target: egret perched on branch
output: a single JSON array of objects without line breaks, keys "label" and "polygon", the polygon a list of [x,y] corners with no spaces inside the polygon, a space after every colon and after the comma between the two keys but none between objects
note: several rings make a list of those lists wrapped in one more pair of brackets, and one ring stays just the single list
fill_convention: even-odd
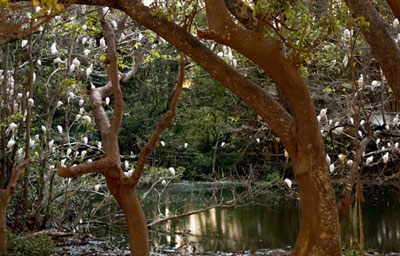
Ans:
[{"label": "egret perched on branch", "polygon": [[47,130],[45,126],[43,124],[41,127],[42,132],[45,133],[46,133]]},{"label": "egret perched on branch", "polygon": [[366,165],[369,166],[373,161],[374,158],[375,157],[371,156],[367,158],[366,161]]},{"label": "egret perched on branch", "polygon": [[383,161],[385,164],[388,163],[389,159],[389,152],[385,152],[387,153],[382,157],[383,159]]},{"label": "egret perched on branch", "polygon": [[[93,62],[86,70],[86,75],[88,79],[90,75],[93,71]],[[95,88],[93,85],[91,89],[94,89]]]},{"label": "egret perched on branch", "polygon": [[66,62],[66,60],[62,60],[60,57],[56,57],[58,58],[54,59],[53,63],[56,64],[65,64]]},{"label": "egret perched on branch", "polygon": [[91,123],[91,118],[89,116],[85,115],[81,117],[83,118],[82,119],[89,123]]},{"label": "egret perched on branch", "polygon": [[58,132],[61,134],[63,131],[63,127],[59,125],[57,125]]},{"label": "egret perched on branch", "polygon": [[169,167],[169,171],[172,176],[175,176],[176,173],[174,167]]},{"label": "egret perched on branch", "polygon": [[289,187],[287,188],[291,188],[292,184],[292,181],[290,179],[287,178],[284,180],[285,184]]},{"label": "egret perched on branch", "polygon": [[7,134],[10,132],[14,131],[18,126],[18,125],[12,122],[13,123],[10,123],[6,131]]},{"label": "egret perched on branch", "polygon": [[58,52],[56,44],[56,42],[54,42],[51,46],[51,53],[53,54],[57,54]]},{"label": "egret perched on branch", "polygon": [[393,22],[393,28],[397,28],[399,24],[399,21],[396,17]]},{"label": "egret perched on branch", "polygon": [[106,43],[104,37],[100,39],[100,43],[101,47],[105,48],[106,47]]},{"label": "egret perched on branch", "polygon": [[16,143],[16,141],[12,138],[11,137],[7,144],[7,148],[11,149]]},{"label": "egret perched on branch", "polygon": [[335,168],[334,164],[332,163],[329,167],[330,174],[331,172],[332,174]]},{"label": "egret perched on branch", "polygon": [[50,150],[52,150],[54,142],[54,140],[51,140],[48,145]]},{"label": "egret perched on branch", "polygon": [[22,49],[23,48],[27,45],[28,41],[29,40],[22,40],[21,45]]},{"label": "egret perched on branch", "polygon": [[88,139],[85,135],[85,138],[84,136],[82,140],[84,144],[87,144],[88,143]]}]

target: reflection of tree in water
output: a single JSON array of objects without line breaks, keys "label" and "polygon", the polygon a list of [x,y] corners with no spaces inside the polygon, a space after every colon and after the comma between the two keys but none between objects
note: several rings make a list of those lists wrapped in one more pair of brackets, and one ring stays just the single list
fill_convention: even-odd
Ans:
[{"label": "reflection of tree in water", "polygon": [[[398,252],[400,251],[399,243],[400,239],[400,219],[398,210],[399,208],[399,197],[394,193],[389,193],[390,190],[386,188],[372,188],[372,187],[367,190],[366,202],[362,204],[364,237],[365,243],[365,248],[373,249],[381,253]],[[342,242],[344,246],[357,243],[358,239],[358,230],[357,207],[353,206],[350,210],[347,217],[342,224]]]}]

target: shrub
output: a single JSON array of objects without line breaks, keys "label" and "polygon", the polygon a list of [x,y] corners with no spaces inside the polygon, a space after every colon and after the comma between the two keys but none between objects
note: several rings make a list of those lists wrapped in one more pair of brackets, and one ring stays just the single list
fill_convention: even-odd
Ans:
[{"label": "shrub", "polygon": [[10,233],[8,235],[8,255],[17,256],[50,256],[53,252],[54,245],[51,239],[46,236],[42,235],[33,236],[21,234],[18,235]]}]

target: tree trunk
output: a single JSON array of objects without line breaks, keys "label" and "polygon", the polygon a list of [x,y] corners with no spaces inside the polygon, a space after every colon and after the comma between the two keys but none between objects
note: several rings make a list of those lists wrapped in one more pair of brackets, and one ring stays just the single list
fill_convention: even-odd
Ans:
[{"label": "tree trunk", "polygon": [[131,256],[144,256],[149,255],[148,233],[146,220],[142,209],[139,201],[136,194],[134,187],[123,185],[118,181],[106,177],[107,185],[111,193],[115,198],[119,204],[124,213],[128,229],[130,246],[131,250]]},{"label": "tree trunk", "polygon": [[331,183],[326,181],[329,177],[329,172],[326,167],[325,159],[316,160],[315,155],[310,157],[303,156],[298,159],[309,159],[302,164],[294,165],[294,171],[300,192],[301,204],[301,215],[302,215],[300,228],[295,247],[291,255],[308,256],[316,256],[327,255],[332,256],[337,255],[341,255],[340,229],[335,199]]},{"label": "tree trunk", "polygon": [[7,197],[7,190],[0,190],[0,256],[4,256],[7,255],[7,242],[6,223],[6,215]]}]

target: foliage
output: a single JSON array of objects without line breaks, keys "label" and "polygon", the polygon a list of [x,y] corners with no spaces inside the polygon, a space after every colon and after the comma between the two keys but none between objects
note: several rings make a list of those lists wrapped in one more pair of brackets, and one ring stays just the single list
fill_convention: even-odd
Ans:
[{"label": "foliage", "polygon": [[8,233],[8,251],[9,255],[14,256],[50,256],[53,252],[54,244],[51,239],[44,235],[39,235],[35,236],[22,234],[17,235],[12,233]]}]

